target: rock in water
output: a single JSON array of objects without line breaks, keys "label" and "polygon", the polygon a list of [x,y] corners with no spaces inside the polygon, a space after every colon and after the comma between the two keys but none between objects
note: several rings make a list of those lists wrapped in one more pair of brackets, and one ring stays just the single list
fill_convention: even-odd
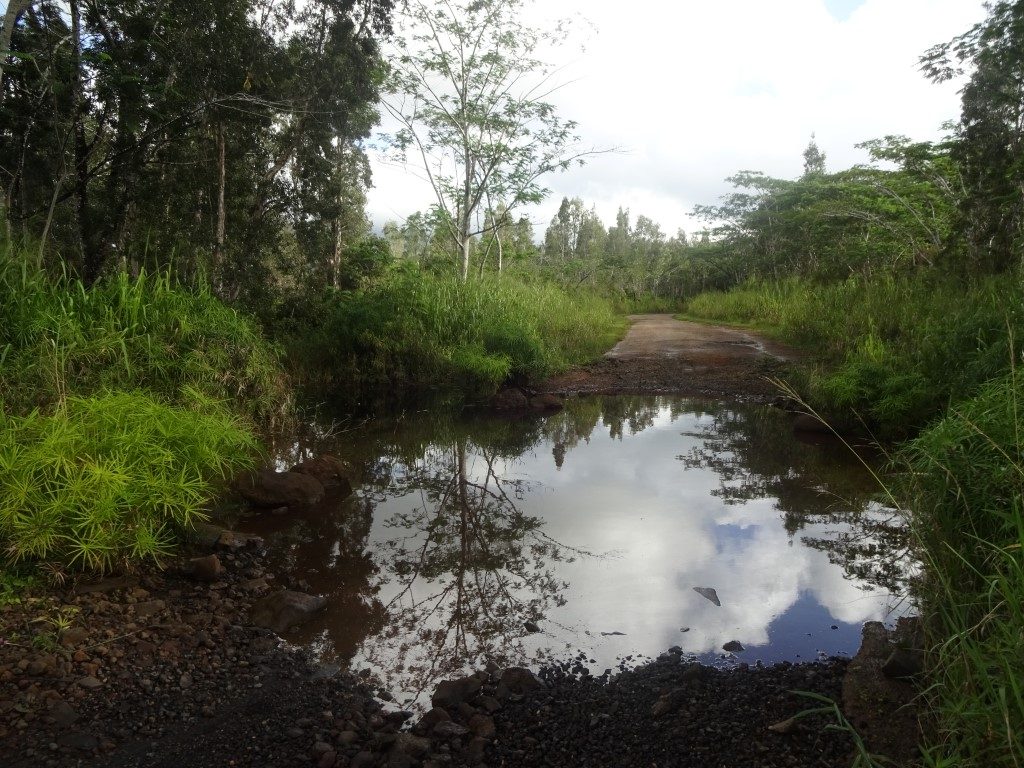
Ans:
[{"label": "rock in water", "polygon": [[529,400],[529,404],[532,409],[536,411],[552,412],[561,410],[565,407],[562,398],[556,395],[549,393],[537,394]]},{"label": "rock in water", "polygon": [[482,685],[482,681],[475,675],[462,678],[442,681],[436,688],[431,698],[431,702],[435,708],[457,708],[459,704],[464,702],[478,693]]},{"label": "rock in water", "polygon": [[715,589],[707,587],[693,587],[693,590],[713,603],[717,606],[721,606],[720,600]]},{"label": "rock in water", "polygon": [[523,624],[528,633],[539,633],[541,630],[539,626],[535,622],[531,621],[527,621]]},{"label": "rock in water", "polygon": [[303,624],[326,606],[326,598],[287,590],[283,590],[267,596],[253,604],[250,614],[250,619],[255,626],[267,628],[279,634],[285,632],[289,627]]},{"label": "rock in water", "polygon": [[283,506],[307,506],[317,503],[323,496],[325,491],[324,486],[319,480],[311,475],[298,472],[280,472],[270,469],[265,469],[260,471],[246,474],[240,477],[236,482],[237,489],[250,503],[257,507],[272,508]]},{"label": "rock in water", "polygon": [[325,454],[318,457],[304,461],[293,467],[289,472],[307,475],[316,479],[326,488],[342,488],[345,496],[349,495],[352,491],[351,480],[355,473],[352,467],[341,459],[329,454]]},{"label": "rock in water", "polygon": [[529,402],[525,394],[520,390],[516,388],[504,388],[494,395],[491,400],[491,406],[494,410],[504,412],[516,412],[528,410]]},{"label": "rock in water", "polygon": [[732,653],[740,652],[744,650],[744,647],[739,641],[733,640],[728,642],[723,645],[723,650]]}]

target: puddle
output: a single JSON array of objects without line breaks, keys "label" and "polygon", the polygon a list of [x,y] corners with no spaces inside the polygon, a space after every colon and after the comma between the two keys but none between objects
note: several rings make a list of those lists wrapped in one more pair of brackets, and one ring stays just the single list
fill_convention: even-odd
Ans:
[{"label": "puddle", "polygon": [[[675,646],[707,663],[801,661],[856,651],[863,621],[893,619],[907,607],[899,601],[908,561],[896,515],[878,502],[878,489],[870,475],[842,446],[801,444],[792,434],[787,415],[776,410],[672,398],[598,397],[571,400],[563,413],[523,420],[422,413],[370,424],[332,435],[312,426],[315,437],[281,448],[280,461],[288,464],[324,451],[352,461],[358,476],[353,497],[326,502],[302,515],[254,518],[242,527],[267,537],[274,569],[331,600],[324,617],[290,637],[330,662],[373,669],[402,706],[424,700],[437,682],[492,659],[501,664],[539,664],[546,660],[580,656],[594,673],[649,658]],[[735,640],[745,649],[729,656],[722,648]]]}]

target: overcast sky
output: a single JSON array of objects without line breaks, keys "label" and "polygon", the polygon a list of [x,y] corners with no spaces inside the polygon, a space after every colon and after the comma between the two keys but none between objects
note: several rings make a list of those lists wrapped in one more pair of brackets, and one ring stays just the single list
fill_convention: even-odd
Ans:
[{"label": "overcast sky", "polygon": [[[918,71],[917,58],[928,46],[951,39],[985,17],[981,0],[684,0],[668,3],[663,0],[562,0],[544,5],[560,16],[577,18],[575,44],[563,46],[550,60],[564,68],[559,79],[567,84],[552,98],[562,116],[576,120],[585,145],[620,148],[620,152],[594,157],[588,165],[546,178],[551,194],[544,204],[528,210],[539,238],[563,196],[580,196],[610,225],[619,205],[655,219],[669,235],[680,227],[692,232],[701,226],[689,216],[694,205],[711,203],[730,189],[724,178],[743,168],[792,179],[802,171],[802,153],[813,132],[831,170],[839,170],[867,159],[856,143],[888,134],[903,134],[919,140],[939,138],[943,122],[959,116],[958,84],[930,84]],[[373,157],[374,187],[369,193],[368,212],[377,229],[387,220],[399,220],[432,204],[432,194],[415,173]]]}]

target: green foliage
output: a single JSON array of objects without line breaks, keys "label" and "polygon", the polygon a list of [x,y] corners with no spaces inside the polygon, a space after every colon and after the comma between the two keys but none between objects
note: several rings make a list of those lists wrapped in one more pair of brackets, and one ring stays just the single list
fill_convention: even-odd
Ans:
[{"label": "green foliage", "polygon": [[287,413],[291,401],[276,350],[264,340],[255,324],[216,299],[208,290],[191,291],[174,285],[167,276],[115,274],[87,288],[75,278],[52,279],[26,264],[26,254],[0,256],[0,293],[5,297],[0,306],[0,399],[12,411],[23,412],[57,403],[70,393],[81,395],[102,390],[145,388],[172,403],[186,386],[217,400],[231,400],[251,418],[270,423]]},{"label": "green foliage", "polygon": [[105,393],[88,398],[70,397],[49,416],[35,411],[24,417],[4,417],[0,424],[0,540],[10,561],[52,561],[75,569],[105,572],[128,563],[160,559],[169,553],[178,534],[206,516],[204,511],[219,482],[249,464],[256,447],[255,439],[222,406],[194,390],[184,389],[178,398],[189,408],[170,407],[141,392]]},{"label": "green foliage", "polygon": [[969,283],[928,270],[908,277],[853,278],[821,286],[799,278],[778,282],[751,281],[733,291],[704,293],[687,302],[686,314],[701,319],[740,323],[769,329],[778,337],[814,351],[821,365],[812,378],[812,402],[836,414],[854,411],[885,436],[905,435],[923,427],[949,404],[972,396],[983,383],[1007,371],[1007,330],[1024,335],[1024,287],[1019,279],[983,278]]},{"label": "green foliage", "polygon": [[1018,766],[1024,758],[1024,658],[1021,654],[1021,629],[1024,625],[1024,454],[1020,435],[1024,425],[1024,382],[1014,370],[984,386],[975,398],[962,403],[899,451],[897,466],[904,470],[905,492],[915,510],[914,525],[928,567],[920,589],[933,640],[930,662],[932,673],[927,697],[938,718],[938,741],[929,749],[928,764],[971,767]]},{"label": "green foliage", "polygon": [[338,293],[328,308],[320,336],[298,338],[298,354],[310,367],[327,372],[350,398],[376,390],[392,391],[427,388],[483,394],[493,392],[504,380],[541,377],[597,357],[620,336],[625,324],[605,300],[586,294],[571,295],[549,284],[523,282],[508,276],[463,282],[454,277],[434,276],[415,269],[400,269],[358,293]]}]

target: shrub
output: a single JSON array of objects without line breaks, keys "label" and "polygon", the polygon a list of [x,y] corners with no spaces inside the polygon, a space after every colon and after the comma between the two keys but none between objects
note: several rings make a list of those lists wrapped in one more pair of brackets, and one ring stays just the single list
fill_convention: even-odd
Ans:
[{"label": "shrub", "polygon": [[255,439],[224,408],[195,390],[185,389],[177,398],[192,408],[170,407],[141,392],[107,393],[88,398],[70,397],[49,416],[35,411],[24,417],[0,417],[0,537],[12,562],[31,560],[56,562],[68,568],[104,572],[138,561],[158,560],[169,553],[177,535],[205,517],[205,510],[219,482],[250,463],[256,447]]}]

